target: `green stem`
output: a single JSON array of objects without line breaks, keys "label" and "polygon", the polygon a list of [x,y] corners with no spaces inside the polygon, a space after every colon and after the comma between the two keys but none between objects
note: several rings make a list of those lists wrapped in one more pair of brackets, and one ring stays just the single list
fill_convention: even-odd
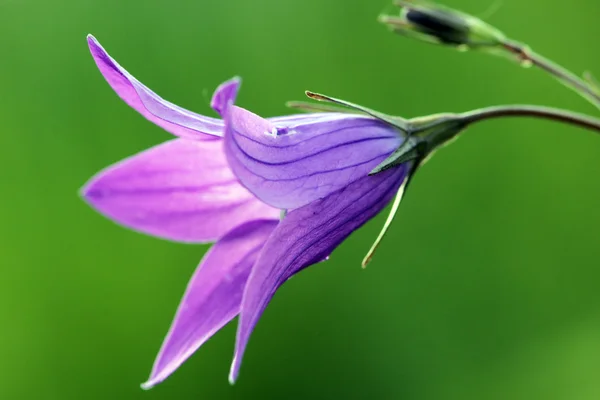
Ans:
[{"label": "green stem", "polygon": [[524,63],[529,63],[551,74],[565,85],[577,92],[588,100],[597,107],[600,108],[600,94],[587,82],[563,67],[543,56],[516,42],[506,41],[502,45],[507,50],[514,54]]},{"label": "green stem", "polygon": [[457,114],[440,114],[435,118],[416,118],[408,121],[409,125],[408,136],[401,146],[397,149],[387,158],[373,169],[369,174],[373,175],[411,160],[425,160],[438,148],[448,143],[468,127],[475,123],[497,118],[512,117],[530,117],[549,120],[583,128],[600,133],[600,119],[560,109],[533,105],[503,105],[488,107]]},{"label": "green stem", "polygon": [[545,119],[559,122],[580,127],[600,133],[600,119],[595,118],[585,115],[560,109],[540,106],[526,105],[509,105],[505,106],[494,106],[466,112],[458,115],[458,119],[469,125],[482,121],[496,118],[511,117],[532,117]]}]

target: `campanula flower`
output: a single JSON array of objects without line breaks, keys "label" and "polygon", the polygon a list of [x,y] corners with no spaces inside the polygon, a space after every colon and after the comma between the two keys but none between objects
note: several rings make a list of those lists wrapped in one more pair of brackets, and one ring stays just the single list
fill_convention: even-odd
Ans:
[{"label": "campanula flower", "polygon": [[[149,120],[179,137],[128,158],[98,173],[83,189],[82,195],[90,205],[115,222],[138,231],[161,238],[186,243],[216,242],[201,262],[191,279],[155,363],[150,377],[143,387],[150,387],[163,380],[218,330],[238,315],[243,291],[248,277],[261,248],[278,223],[280,211],[259,201],[241,185],[228,166],[222,147],[223,122],[219,119],[201,116],[182,109],[160,98],[123,69],[110,57],[93,37],[88,37],[88,43],[97,65],[109,84],[124,101]],[[236,79],[222,84],[214,94],[211,104],[218,112],[235,98],[240,81]]]},{"label": "campanula flower", "polygon": [[[325,260],[345,238],[381,211],[398,192],[410,173],[410,162],[389,168],[373,176],[368,175],[371,169],[385,161],[405,141],[402,129],[367,114],[335,113],[300,114],[264,120],[233,106],[240,80],[234,79],[221,85],[214,94],[210,106],[220,114],[229,116],[230,128],[240,133],[238,150],[231,148],[229,152],[243,151],[246,157],[239,166],[235,157],[226,158],[222,137],[226,128],[223,120],[199,115],[168,102],[142,84],[112,59],[94,38],[89,35],[88,43],[95,62],[108,83],[123,100],[147,119],[178,137],[128,158],[98,173],[83,188],[82,195],[91,206],[116,223],[149,235],[184,243],[215,243],[194,272],[144,388],[150,388],[165,379],[210,337],[237,315],[241,316],[230,382],[236,379],[248,338],[261,314],[279,287],[290,277],[304,268]],[[270,165],[258,159],[268,153],[272,159]],[[259,135],[244,137],[243,132],[260,130]],[[236,168],[229,167],[230,160],[236,161]]]},{"label": "campanula flower", "polygon": [[314,119],[298,121],[275,121],[262,118],[238,106],[228,107],[225,119],[225,149],[230,166],[243,185],[264,202],[277,208],[293,210],[274,231],[264,248],[250,277],[242,304],[238,328],[233,372],[237,371],[237,362],[245,350],[249,336],[277,287],[293,274],[317,260],[308,249],[324,248],[322,255],[327,254],[349,234],[375,215],[395,195],[393,206],[383,229],[363,262],[363,266],[367,263],[389,227],[407,185],[414,172],[436,149],[452,140],[464,127],[463,121],[454,114],[442,114],[409,120],[385,115],[348,102],[308,92],[313,99],[336,103],[369,116],[364,117],[341,115],[335,118]]}]

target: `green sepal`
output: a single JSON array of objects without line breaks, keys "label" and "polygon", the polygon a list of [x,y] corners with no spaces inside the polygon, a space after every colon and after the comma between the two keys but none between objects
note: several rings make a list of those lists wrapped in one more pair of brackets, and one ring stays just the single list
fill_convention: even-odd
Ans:
[{"label": "green sepal", "polygon": [[314,103],[301,101],[288,101],[285,105],[289,108],[305,112],[312,113],[320,112],[341,113],[353,113],[354,111],[347,108],[323,104]]},{"label": "green sepal", "polygon": [[307,97],[317,101],[327,102],[339,105],[361,113],[369,115],[398,129],[405,133],[407,133],[409,129],[408,121],[404,118],[392,116],[382,113],[373,110],[353,103],[310,91],[305,91]]},{"label": "green sepal", "polygon": [[453,114],[438,114],[438,115],[416,118],[409,121],[409,135],[400,147],[387,158],[372,170],[368,175],[373,175],[402,164],[411,161],[417,166],[423,164],[433,152],[453,139],[466,127],[466,123],[460,116]]}]

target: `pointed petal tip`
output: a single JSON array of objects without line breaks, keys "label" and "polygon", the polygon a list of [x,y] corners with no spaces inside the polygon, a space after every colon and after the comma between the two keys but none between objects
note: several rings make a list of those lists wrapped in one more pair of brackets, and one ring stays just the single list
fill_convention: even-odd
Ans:
[{"label": "pointed petal tip", "polygon": [[111,215],[104,208],[105,202],[110,195],[110,189],[103,188],[101,182],[100,184],[101,179],[97,179],[97,177],[93,177],[79,189],[78,194],[82,201],[94,210],[112,220]]},{"label": "pointed petal tip", "polygon": [[210,105],[213,110],[214,110],[222,117],[229,106],[235,102],[241,83],[241,79],[239,76],[235,76],[230,79],[220,84],[216,89],[212,97]]},{"label": "pointed petal tip", "polygon": [[229,373],[228,380],[230,385],[235,385],[238,376],[238,372],[233,370]]},{"label": "pointed petal tip", "polygon": [[107,190],[102,188],[101,181],[102,173],[98,173],[90,179],[78,190],[78,194],[82,199],[92,207],[96,208],[96,204],[104,198],[107,193]]},{"label": "pointed petal tip", "polygon": [[174,373],[181,365],[186,360],[197,350],[197,347],[192,349],[185,354],[178,360],[172,360],[166,363],[164,362],[164,358],[162,353],[162,349],[154,363],[151,373],[147,381],[140,384],[140,387],[144,390],[149,390],[153,388],[164,381]]},{"label": "pointed petal tip", "polygon": [[240,85],[242,81],[242,79],[240,76],[236,75],[234,76],[220,84],[217,88],[217,90],[224,87],[234,85]]},{"label": "pointed petal tip", "polygon": [[236,351],[233,358],[228,377],[228,382],[229,380],[230,385],[234,385],[236,382],[238,378],[241,361],[239,358],[239,354],[241,354],[244,352],[240,353],[236,348]]},{"label": "pointed petal tip", "polygon": [[115,64],[114,60],[111,59],[107,52],[102,46],[98,40],[92,34],[88,34],[86,38],[89,50],[93,58],[100,69],[101,73],[106,76],[104,71],[103,73],[102,65],[107,65],[110,69],[115,71],[122,75],[122,72],[119,71],[119,67]]},{"label": "pointed petal tip", "polygon": [[93,181],[89,181],[83,185],[78,191],[78,193],[79,197],[87,203],[89,204],[96,196],[97,198],[97,192],[93,190],[92,185],[93,187]]},{"label": "pointed petal tip", "polygon": [[101,46],[99,42],[92,34],[88,34],[86,37],[87,43],[88,43],[88,47],[93,51],[96,49],[101,49]]},{"label": "pointed petal tip", "polygon": [[140,388],[143,390],[148,391],[152,389],[165,380],[168,376],[160,375],[153,375],[155,374],[151,375],[147,381],[140,384]]},{"label": "pointed petal tip", "polygon": [[150,375],[146,381],[140,384],[140,388],[147,391],[153,388],[162,382],[172,374],[179,365],[174,368],[169,368],[168,364],[164,369],[157,369],[157,363],[155,362]]},{"label": "pointed petal tip", "polygon": [[157,371],[153,370],[147,381],[144,382],[140,384],[140,388],[143,390],[147,391],[152,389],[156,386],[161,383],[169,376],[171,371],[168,373],[163,372],[165,371]]}]

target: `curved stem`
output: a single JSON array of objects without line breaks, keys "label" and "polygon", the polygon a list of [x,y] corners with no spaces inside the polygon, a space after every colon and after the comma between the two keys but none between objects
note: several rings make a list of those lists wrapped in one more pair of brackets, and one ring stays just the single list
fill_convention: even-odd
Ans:
[{"label": "curved stem", "polygon": [[594,131],[600,134],[600,119],[595,118],[561,109],[531,105],[503,105],[489,107],[456,114],[440,114],[435,118],[417,118],[409,120],[410,128],[407,139],[392,154],[373,169],[368,175],[373,175],[411,160],[418,160],[418,163],[423,163],[435,150],[448,143],[468,127],[475,123],[497,118],[512,117],[530,117],[554,121]]},{"label": "curved stem", "polygon": [[588,82],[574,74],[565,68],[550,60],[543,56],[532,51],[527,47],[515,42],[507,41],[502,44],[504,48],[517,56],[522,62],[531,64],[551,74],[565,85],[576,91],[587,99],[597,107],[600,108],[600,94]]},{"label": "curved stem", "polygon": [[478,122],[495,118],[512,117],[532,117],[546,119],[580,127],[600,133],[600,119],[595,118],[585,115],[560,109],[540,106],[526,105],[508,105],[506,106],[494,106],[466,112],[458,115],[458,119],[469,125]]}]

